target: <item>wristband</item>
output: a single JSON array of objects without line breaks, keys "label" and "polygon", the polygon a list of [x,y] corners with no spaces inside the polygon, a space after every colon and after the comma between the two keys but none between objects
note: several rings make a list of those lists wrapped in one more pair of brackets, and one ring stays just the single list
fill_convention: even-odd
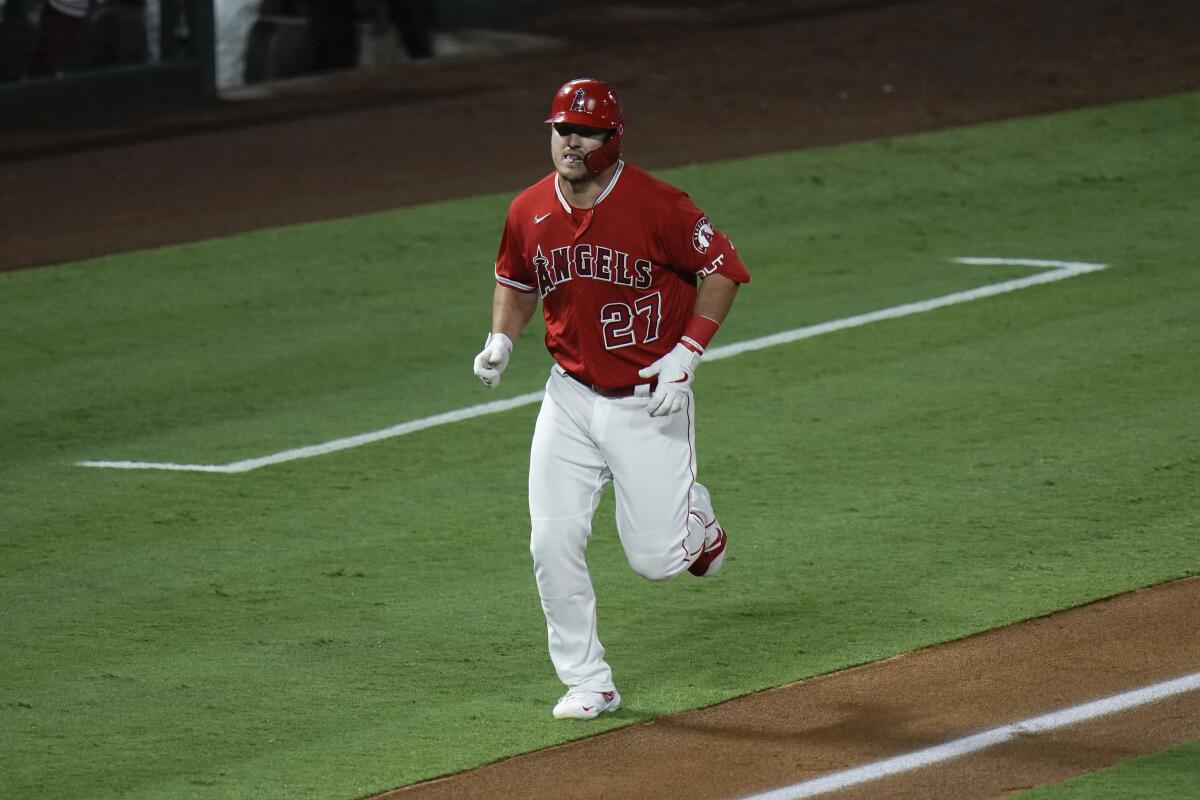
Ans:
[{"label": "wristband", "polygon": [[697,353],[702,355],[719,328],[719,323],[711,318],[697,314],[693,314],[689,321],[681,338],[680,343]]}]

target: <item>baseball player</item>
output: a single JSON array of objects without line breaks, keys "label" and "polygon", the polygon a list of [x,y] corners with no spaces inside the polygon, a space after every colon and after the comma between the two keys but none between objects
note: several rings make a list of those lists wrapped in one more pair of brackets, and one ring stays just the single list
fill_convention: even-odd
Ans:
[{"label": "baseball player", "polygon": [[629,566],[649,580],[664,580],[686,570],[699,577],[715,575],[724,560],[727,534],[716,518],[708,491],[696,479],[692,381],[701,357],[730,308],[739,286],[751,278],[730,243],[683,192],[620,160],[624,118],[613,87],[596,79],[577,79],[564,84],[554,95],[549,120],[553,171],[511,202],[496,261],[491,333],[474,362],[474,371],[488,387],[497,386],[517,338],[541,300],[546,326],[546,345],[555,360],[532,438],[528,492],[534,573],[547,625],[550,658],[567,691],[551,712],[557,719],[589,719],[618,708],[621,700],[597,633],[595,597],[585,558],[592,517],[605,484],[612,481],[616,494],[616,523]]}]

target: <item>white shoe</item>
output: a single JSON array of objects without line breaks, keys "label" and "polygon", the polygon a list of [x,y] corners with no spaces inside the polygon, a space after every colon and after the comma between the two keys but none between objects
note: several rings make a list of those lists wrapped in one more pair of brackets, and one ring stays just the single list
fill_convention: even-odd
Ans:
[{"label": "white shoe", "polygon": [[621,699],[619,693],[615,690],[608,692],[599,692],[577,689],[568,691],[555,705],[552,712],[555,719],[592,719],[604,712],[614,711],[619,708]]}]

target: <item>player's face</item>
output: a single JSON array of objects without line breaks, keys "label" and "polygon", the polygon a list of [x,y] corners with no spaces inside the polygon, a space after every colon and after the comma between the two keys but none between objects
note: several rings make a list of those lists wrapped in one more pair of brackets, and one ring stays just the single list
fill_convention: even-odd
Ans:
[{"label": "player's face", "polygon": [[562,123],[557,123],[552,126],[551,139],[552,160],[559,175],[568,182],[581,182],[591,178],[592,174],[584,164],[584,156],[603,145],[609,134],[607,130]]}]

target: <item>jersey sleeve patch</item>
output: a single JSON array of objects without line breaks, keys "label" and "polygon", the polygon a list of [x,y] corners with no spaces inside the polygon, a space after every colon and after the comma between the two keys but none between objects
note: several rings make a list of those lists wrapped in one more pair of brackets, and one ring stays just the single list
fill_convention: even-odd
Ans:
[{"label": "jersey sleeve patch", "polygon": [[707,254],[715,235],[714,229],[707,216],[702,216],[696,222],[692,235],[692,244],[696,251],[702,254]]},{"label": "jersey sleeve patch", "polygon": [[716,228],[708,216],[698,209],[686,197],[677,205],[673,230],[675,234],[666,236],[668,255],[676,265],[703,278],[718,273],[740,284],[749,283],[750,275],[739,258],[733,245],[722,231]]}]

